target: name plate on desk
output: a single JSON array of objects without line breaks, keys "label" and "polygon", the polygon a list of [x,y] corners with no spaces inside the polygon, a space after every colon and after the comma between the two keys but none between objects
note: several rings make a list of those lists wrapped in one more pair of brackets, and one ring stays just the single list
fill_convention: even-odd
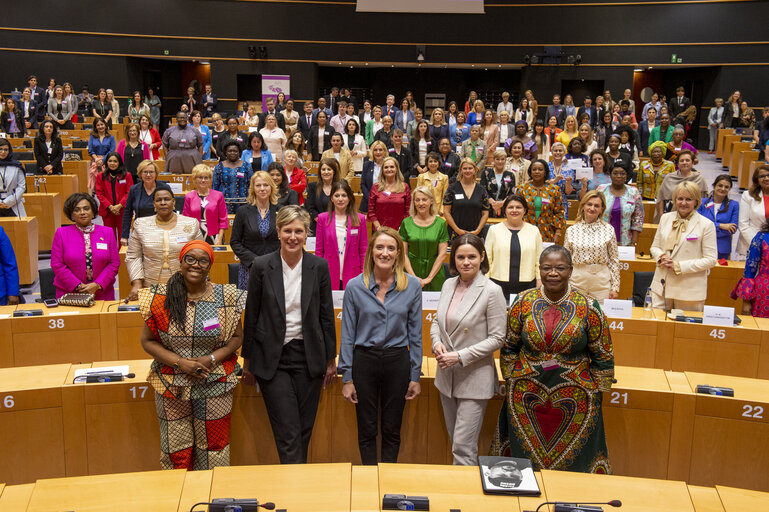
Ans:
[{"label": "name plate on desk", "polygon": [[437,310],[440,297],[440,292],[432,291],[422,291],[422,310]]},{"label": "name plate on desk", "polygon": [[703,324],[725,326],[734,326],[734,308],[727,307],[713,306],[705,305],[703,311]]},{"label": "name plate on desk", "polygon": [[632,318],[632,310],[633,304],[631,300],[604,299],[603,307],[604,311],[607,317],[614,318]]},{"label": "name plate on desk", "polygon": [[333,307],[336,309],[341,309],[343,306],[344,290],[332,290],[332,297]]},{"label": "name plate on desk", "polygon": [[620,261],[631,261],[635,260],[635,246],[618,246],[618,256]]},{"label": "name plate on desk", "polygon": [[594,176],[593,167],[580,167],[575,169],[575,176],[576,180],[580,180],[584,178],[591,180]]},{"label": "name plate on desk", "polygon": [[305,250],[308,252],[315,252],[316,248],[316,237],[307,237],[305,243]]}]

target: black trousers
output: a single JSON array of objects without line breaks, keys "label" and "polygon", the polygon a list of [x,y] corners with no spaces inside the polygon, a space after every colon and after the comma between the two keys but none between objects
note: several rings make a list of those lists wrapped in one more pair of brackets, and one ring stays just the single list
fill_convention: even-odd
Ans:
[{"label": "black trousers", "polygon": [[363,465],[377,465],[377,445],[378,423],[381,428],[381,462],[390,463],[397,462],[400,444],[400,432],[405,401],[410,379],[410,367],[409,352],[407,347],[385,349],[356,347],[353,355],[352,376],[358,399],[356,409],[359,449]]},{"label": "black trousers", "polygon": [[306,463],[309,444],[316,416],[323,379],[323,377],[313,377],[309,374],[303,340],[293,340],[284,346],[275,376],[269,380],[257,378],[265,403],[281,464]]},{"label": "black trousers", "polygon": [[509,302],[510,296],[513,294],[518,294],[528,289],[536,287],[536,279],[528,282],[507,282],[491,279],[491,281],[498,285],[502,288],[503,294],[507,302]]}]

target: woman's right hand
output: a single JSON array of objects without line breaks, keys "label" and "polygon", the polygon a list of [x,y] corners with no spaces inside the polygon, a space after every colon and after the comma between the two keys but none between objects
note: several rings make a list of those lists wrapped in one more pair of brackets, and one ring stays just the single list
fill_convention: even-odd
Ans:
[{"label": "woman's right hand", "polygon": [[128,240],[125,238],[121,238],[120,240],[120,244],[123,246],[127,246],[128,244]]},{"label": "woman's right hand", "polygon": [[588,186],[588,178],[584,177],[580,179],[580,181],[584,190],[587,190]]},{"label": "woman's right hand", "polygon": [[742,314],[745,315],[751,315],[752,313],[752,302],[748,300],[744,300],[743,303],[742,310]]},{"label": "woman's right hand", "polygon": [[437,356],[439,355],[443,355],[447,351],[445,347],[442,342],[438,342],[437,341],[433,347],[433,353]]},{"label": "woman's right hand", "polygon": [[134,286],[129,293],[125,300],[127,302],[138,300],[138,291],[142,288],[139,286]]},{"label": "woman's right hand", "polygon": [[345,400],[349,402],[354,404],[358,403],[357,394],[354,384],[352,381],[343,384],[342,389],[342,394]]},{"label": "woman's right hand", "polygon": [[723,224],[719,224],[719,227],[724,230],[728,231],[729,233],[734,234],[737,230],[738,229],[736,224],[732,223],[721,223]]},{"label": "woman's right hand", "polygon": [[248,369],[245,364],[244,364],[242,376],[242,381],[244,385],[250,386],[254,386],[256,385],[256,381],[255,377]]},{"label": "woman's right hand", "polygon": [[181,358],[177,363],[180,370],[193,379],[203,379],[207,378],[210,372],[209,369],[197,361],[192,359]]}]

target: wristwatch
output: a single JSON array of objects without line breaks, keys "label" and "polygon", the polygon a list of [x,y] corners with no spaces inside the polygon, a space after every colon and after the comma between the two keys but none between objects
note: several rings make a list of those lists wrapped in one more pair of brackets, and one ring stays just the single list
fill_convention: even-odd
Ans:
[{"label": "wristwatch", "polygon": [[175,362],[174,362],[172,366],[174,370],[178,370],[179,368],[179,361],[181,361],[181,357]]}]

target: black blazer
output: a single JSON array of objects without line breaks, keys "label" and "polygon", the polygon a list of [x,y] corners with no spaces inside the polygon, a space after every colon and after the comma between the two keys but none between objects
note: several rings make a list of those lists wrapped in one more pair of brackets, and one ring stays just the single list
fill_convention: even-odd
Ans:
[{"label": "black blazer", "polygon": [[368,210],[368,204],[371,190],[373,186],[373,180],[374,162],[365,157],[363,161],[363,165],[361,175],[361,189],[362,197],[359,209],[364,215]]},{"label": "black blazer", "polygon": [[458,174],[459,168],[461,161],[460,157],[455,152],[451,151],[445,159],[442,154],[440,155],[441,159],[441,164],[439,168],[440,172],[446,174],[449,178],[449,183],[453,183],[456,179]]},{"label": "black blazer", "polygon": [[222,162],[226,157],[226,152],[224,148],[226,144],[233,140],[238,144],[241,154],[248,147],[248,140],[249,134],[248,134],[239,130],[234,138],[227,130],[217,136],[217,139],[215,143],[215,148],[216,154]]},{"label": "black blazer", "polygon": [[668,108],[671,119],[673,119],[680,114],[686,110],[691,104],[690,99],[684,96],[682,100],[683,104],[679,106],[678,99],[677,95],[668,101]]},{"label": "black blazer", "polygon": [[[394,148],[388,148],[388,156],[395,158],[398,162],[401,172],[407,184],[410,177],[419,175],[414,168],[411,150],[401,145],[401,150],[400,154],[396,153]],[[430,151],[428,145],[428,152]]]},{"label": "black blazer", "polygon": [[234,253],[244,265],[251,266],[255,258],[280,250],[280,243],[276,227],[276,215],[278,210],[277,205],[271,205],[269,211],[270,228],[266,237],[262,236],[258,223],[259,216],[257,207],[249,204],[245,204],[238,208],[233,223],[230,244]]},{"label": "black blazer", "polygon": [[48,165],[52,165],[54,174],[63,174],[63,169],[62,161],[63,159],[63,149],[60,137],[52,137],[51,151],[49,154],[47,146],[39,137],[35,137],[33,145],[34,154],[37,164],[36,174],[47,174],[42,168]]},{"label": "black blazer", "polygon": [[[254,259],[251,267],[245,316],[244,339],[242,355],[248,362],[248,370],[259,379],[269,380],[274,377],[281,357],[286,328],[285,298],[281,256],[280,251]],[[313,377],[321,377],[325,374],[327,362],[336,356],[336,338],[332,297],[328,264],[325,259],[303,252],[302,264],[301,308],[302,312],[302,335],[309,374]]]},{"label": "black blazer", "polygon": [[[590,125],[593,129],[596,126],[598,117],[595,105],[591,105],[589,114],[590,118]],[[587,113],[587,110],[584,105],[578,108],[577,115],[577,125],[578,123],[577,129],[579,126],[579,119],[583,113]]]},{"label": "black blazer", "polygon": [[302,134],[307,141],[311,132],[312,127],[316,126],[316,115],[312,114],[311,117],[311,123],[309,126],[307,123],[306,115],[303,111],[299,116],[297,123],[298,129]]},{"label": "black blazer", "polygon": [[[416,138],[412,138],[409,142],[409,149],[413,170],[414,175],[418,175],[416,168],[419,162],[419,146],[418,142]],[[432,140],[427,140],[427,153],[433,152],[438,152],[438,148],[437,144],[434,144]]]},{"label": "black blazer", "polygon": [[388,149],[393,147],[391,138],[393,131],[392,126],[389,132],[385,132],[383,128],[376,132],[374,137],[374,141],[381,141],[385,144]]},{"label": "black blazer", "polygon": [[[40,105],[30,99],[29,104],[29,118],[27,119],[31,124],[29,129],[36,129],[38,126],[38,117],[40,113]],[[23,117],[24,114],[24,103],[21,99],[17,104],[17,109]]]},{"label": "black blazer", "polygon": [[304,206],[311,218],[311,223],[310,230],[314,237],[317,219],[317,218],[320,213],[327,212],[330,199],[321,188],[319,197],[317,197],[318,182],[309,182],[307,185],[307,192]]},{"label": "black blazer", "polygon": [[[282,113],[278,112],[277,109],[273,115],[275,115],[277,124],[278,127],[285,131],[285,119]],[[259,121],[259,125],[258,127],[260,130],[265,127],[266,123],[266,118],[268,114],[267,112],[258,114]]]},{"label": "black blazer", "polygon": [[329,124],[326,125],[324,131],[323,147],[318,147],[318,142],[317,138],[318,130],[318,126],[316,123],[313,127],[307,140],[307,151],[311,156],[313,161],[319,161],[322,153],[328,149],[331,149],[331,143],[330,141],[332,136],[335,132],[334,128]]},{"label": "black blazer", "polygon": [[448,125],[442,125],[438,127],[434,126],[433,124],[429,124],[428,126],[433,146],[437,150],[441,139],[446,138],[450,140],[449,127]]},{"label": "black blazer", "polygon": [[[17,105],[15,119],[16,125],[20,132],[19,132],[22,137],[25,135],[27,130],[24,121],[23,114],[19,110]],[[3,112],[0,115],[0,129],[7,134],[11,126],[10,115],[8,112]]]}]

